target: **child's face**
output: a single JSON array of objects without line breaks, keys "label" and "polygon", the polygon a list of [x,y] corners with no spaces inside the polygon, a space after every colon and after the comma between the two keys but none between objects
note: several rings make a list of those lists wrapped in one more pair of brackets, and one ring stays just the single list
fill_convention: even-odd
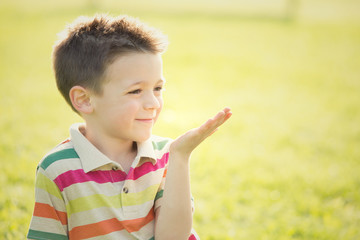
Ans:
[{"label": "child's face", "polygon": [[92,122],[95,123],[99,133],[115,139],[128,140],[142,142],[151,137],[152,128],[158,117],[163,105],[162,90],[165,81],[162,74],[162,60],[160,54],[140,53],[131,53],[131,54],[119,57],[111,64],[107,67],[106,76],[103,87],[103,93],[101,96],[95,95],[91,95],[91,104],[93,107]]}]

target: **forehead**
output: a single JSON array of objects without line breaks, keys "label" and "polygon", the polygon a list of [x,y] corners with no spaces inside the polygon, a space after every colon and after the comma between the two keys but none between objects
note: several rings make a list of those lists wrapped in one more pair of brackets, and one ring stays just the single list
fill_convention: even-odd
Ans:
[{"label": "forehead", "polygon": [[162,59],[160,54],[144,53],[127,53],[129,54],[117,56],[112,63],[107,66],[106,71],[105,77],[107,82],[116,81],[122,81],[120,82],[126,85],[128,81],[133,82],[154,81],[158,81],[163,78],[162,73]]}]

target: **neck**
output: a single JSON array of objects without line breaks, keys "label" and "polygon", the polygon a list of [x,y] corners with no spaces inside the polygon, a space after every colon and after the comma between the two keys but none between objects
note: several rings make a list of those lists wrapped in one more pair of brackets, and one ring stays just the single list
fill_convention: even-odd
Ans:
[{"label": "neck", "polygon": [[103,134],[101,131],[96,131],[97,128],[93,128],[87,124],[86,127],[80,130],[83,135],[100,151],[110,159],[121,164],[122,166],[131,164],[132,161],[136,155],[137,151],[137,147],[136,142],[129,140],[120,139]]}]

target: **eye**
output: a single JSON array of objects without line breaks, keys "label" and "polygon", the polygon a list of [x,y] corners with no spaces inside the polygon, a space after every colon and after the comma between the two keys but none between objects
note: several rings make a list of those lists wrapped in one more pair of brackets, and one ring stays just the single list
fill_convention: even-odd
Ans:
[{"label": "eye", "polygon": [[140,89],[136,89],[136,90],[131,91],[127,94],[140,94],[142,90]]},{"label": "eye", "polygon": [[159,92],[163,90],[163,87],[161,86],[157,87],[156,88],[155,86],[154,91],[159,91]]}]

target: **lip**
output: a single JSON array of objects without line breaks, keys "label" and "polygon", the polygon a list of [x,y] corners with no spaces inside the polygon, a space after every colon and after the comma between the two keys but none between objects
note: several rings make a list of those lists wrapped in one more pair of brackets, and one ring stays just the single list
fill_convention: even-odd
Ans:
[{"label": "lip", "polygon": [[153,121],[153,119],[151,118],[149,119],[135,119],[138,121],[146,123],[152,123]]}]

